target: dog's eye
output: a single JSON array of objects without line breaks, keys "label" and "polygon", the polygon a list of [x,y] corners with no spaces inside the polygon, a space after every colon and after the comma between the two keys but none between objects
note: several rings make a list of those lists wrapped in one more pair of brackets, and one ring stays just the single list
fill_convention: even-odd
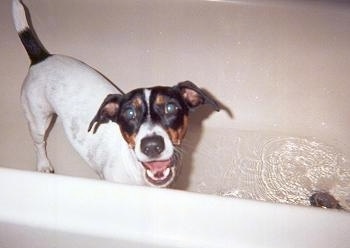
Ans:
[{"label": "dog's eye", "polygon": [[124,115],[127,120],[131,120],[135,119],[136,115],[136,113],[134,109],[130,107],[131,108],[127,108],[124,112]]},{"label": "dog's eye", "polygon": [[168,103],[165,105],[165,113],[168,114],[175,114],[178,110],[178,108],[176,104],[174,103],[170,103],[172,102]]}]

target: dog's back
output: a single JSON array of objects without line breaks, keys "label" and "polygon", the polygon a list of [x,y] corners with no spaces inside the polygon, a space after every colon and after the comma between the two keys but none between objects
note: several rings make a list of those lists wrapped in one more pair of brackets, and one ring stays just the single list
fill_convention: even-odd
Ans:
[{"label": "dog's back", "polygon": [[[19,0],[13,0],[13,16],[15,27],[31,61],[30,67],[21,91],[21,103],[28,122],[36,150],[38,171],[53,172],[53,168],[47,158],[45,140],[47,129],[54,115],[57,114],[61,120],[65,131],[72,145],[97,173],[101,175],[103,168],[112,161],[118,161],[121,166],[120,176],[123,177],[123,162],[129,163],[132,158],[128,157],[128,147],[122,137],[116,124],[105,125],[99,133],[93,134],[88,132],[89,123],[94,116],[101,103],[108,94],[117,93],[117,89],[101,74],[83,62],[67,56],[50,54],[42,44],[32,28],[28,23],[25,7]],[[125,157],[120,158],[123,152]],[[114,151],[113,153],[105,151]]]},{"label": "dog's back", "polygon": [[[24,87],[28,87],[26,82],[35,81],[36,87],[31,91],[29,90],[31,94],[45,90],[44,93],[48,95],[48,100],[54,109],[54,111],[59,111],[62,105],[69,105],[70,111],[74,110],[74,101],[83,101],[90,97],[89,103],[98,97],[96,105],[92,111],[92,116],[88,122],[90,121],[94,113],[106,95],[117,91],[115,87],[99,73],[89,66],[80,61],[70,57],[59,55],[54,55],[50,54],[40,41],[37,36],[32,27],[29,25],[25,7],[19,0],[13,0],[13,17],[16,29],[24,47],[26,50],[31,62],[28,75],[25,81]],[[78,93],[85,90],[84,95]],[[66,99],[62,99],[64,95],[68,95]],[[58,108],[55,103],[60,103]],[[82,96],[85,99],[77,99]]]}]

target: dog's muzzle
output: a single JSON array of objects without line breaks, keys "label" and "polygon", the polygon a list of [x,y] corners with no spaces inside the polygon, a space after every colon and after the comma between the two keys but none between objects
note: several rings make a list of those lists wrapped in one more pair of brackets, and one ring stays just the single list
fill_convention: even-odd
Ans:
[{"label": "dog's muzzle", "polygon": [[142,162],[142,164],[145,170],[145,180],[153,186],[162,187],[166,187],[172,182],[175,177],[175,165],[173,157],[164,160],[161,159],[161,155],[165,148],[165,145],[163,137],[159,135],[154,135],[152,136],[146,137],[141,140],[140,148],[142,153],[148,157],[150,161]]}]

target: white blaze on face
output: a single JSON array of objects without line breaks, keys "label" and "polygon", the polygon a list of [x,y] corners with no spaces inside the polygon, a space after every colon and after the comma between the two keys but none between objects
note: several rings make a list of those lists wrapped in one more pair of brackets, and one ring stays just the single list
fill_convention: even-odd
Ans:
[{"label": "white blaze on face", "polygon": [[144,92],[145,99],[147,106],[147,120],[151,119],[150,118],[150,100],[151,90],[149,89],[145,89]]},{"label": "white blaze on face", "polygon": [[141,151],[141,142],[143,138],[156,135],[163,137],[165,147],[163,152],[156,158],[157,161],[167,160],[171,158],[173,154],[174,149],[171,141],[166,131],[158,124],[153,124],[150,115],[150,100],[151,90],[145,88],[144,95],[145,93],[145,98],[147,105],[147,117],[146,122],[141,125],[135,139],[135,153],[138,160],[142,162],[148,162],[154,160],[154,158],[150,158]]}]

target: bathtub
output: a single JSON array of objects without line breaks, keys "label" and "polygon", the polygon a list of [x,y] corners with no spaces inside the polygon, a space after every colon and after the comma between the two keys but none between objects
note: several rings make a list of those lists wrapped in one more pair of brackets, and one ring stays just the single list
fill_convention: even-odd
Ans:
[{"label": "bathtub", "polygon": [[344,247],[350,242],[349,230],[350,214],[307,208],[235,199],[171,190],[161,190],[142,187],[120,185],[88,179],[75,178],[64,176],[55,176],[9,169],[0,169],[0,194],[2,201],[0,208],[0,243],[1,247],[109,247],[209,247]]},{"label": "bathtub", "polygon": [[[134,88],[157,84],[172,85],[185,80],[191,80],[210,92],[224,106],[220,113],[211,113],[204,107],[190,117],[190,127],[183,146],[183,166],[181,174],[172,189],[160,189],[116,184],[99,180],[67,142],[59,117],[49,136],[48,143],[48,154],[57,174],[48,175],[35,172],[35,157],[29,133],[19,103],[19,91],[29,63],[13,27],[10,11],[11,0],[0,2],[1,33],[0,92],[7,92],[1,96],[0,125],[2,139],[0,143],[0,247],[305,247],[347,247],[350,242],[350,131],[350,86],[348,82],[348,69],[350,65],[350,5],[344,1],[201,1],[197,0],[101,1],[50,1],[46,0],[24,1],[31,12],[32,21],[39,36],[49,51],[76,57],[96,68],[126,91]],[[310,206],[309,198],[314,191],[329,191],[339,202],[343,210],[320,209]]]}]

